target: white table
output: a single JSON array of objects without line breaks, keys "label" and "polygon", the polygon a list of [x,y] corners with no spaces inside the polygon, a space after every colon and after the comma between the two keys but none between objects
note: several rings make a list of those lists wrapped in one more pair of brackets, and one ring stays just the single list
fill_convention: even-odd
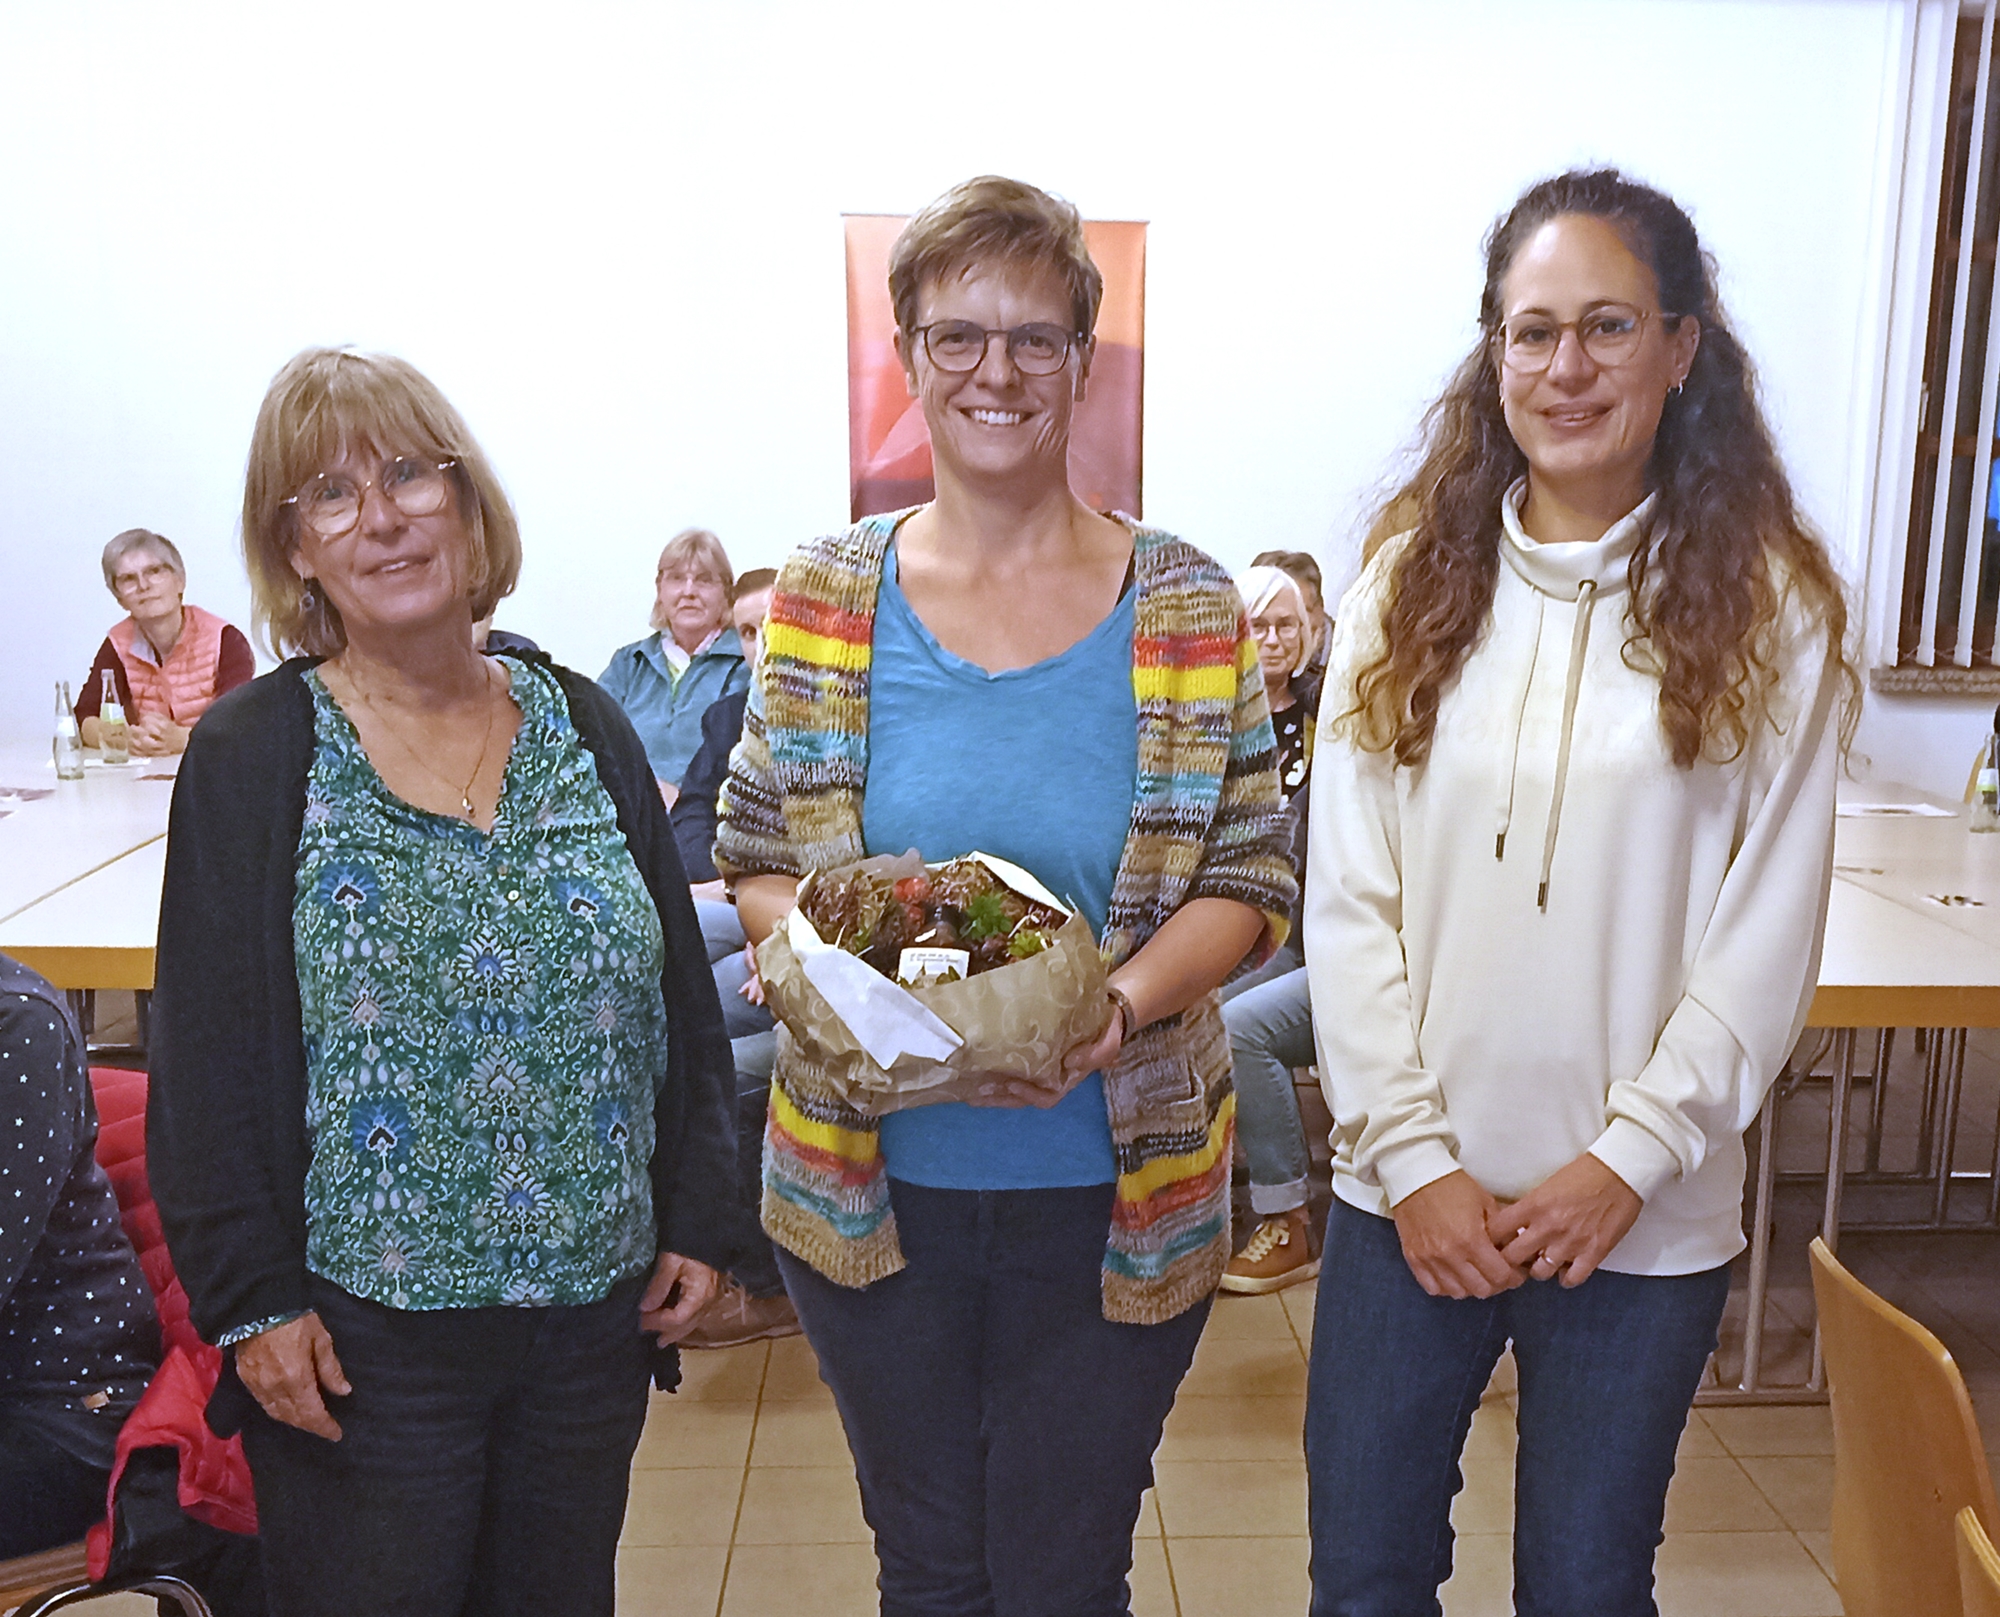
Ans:
[{"label": "white table", "polygon": [[64,990],[123,989],[150,991],[154,981],[155,946],[166,849],[165,836],[158,836],[0,921],[0,949]]},{"label": "white table", "polygon": [[[57,781],[47,746],[0,745],[0,806],[10,810],[0,817],[0,923],[165,834],[176,759],[136,760],[120,767],[89,762],[83,781]],[[24,791],[32,795],[24,802],[12,794]]]}]

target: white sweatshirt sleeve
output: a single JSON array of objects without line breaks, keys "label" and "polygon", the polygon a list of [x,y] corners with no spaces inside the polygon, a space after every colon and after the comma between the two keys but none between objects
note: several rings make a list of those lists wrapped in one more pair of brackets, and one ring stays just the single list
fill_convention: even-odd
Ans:
[{"label": "white sweatshirt sleeve", "polygon": [[1337,1134],[1347,1136],[1356,1173],[1378,1179],[1392,1206],[1425,1185],[1458,1170],[1457,1141],[1445,1112],[1440,1084],[1422,1062],[1402,937],[1403,891],[1399,800],[1393,754],[1366,752],[1335,732],[1339,715],[1352,703],[1353,673],[1373,658],[1373,646],[1359,643],[1379,621],[1380,606],[1370,584],[1385,579],[1393,545],[1384,549],[1338,611],[1312,774],[1308,867],[1302,926],[1322,1084]]},{"label": "white sweatshirt sleeve", "polygon": [[1676,1176],[1685,1177],[1701,1166],[1714,1142],[1744,1133],[1800,1034],[1816,987],[1832,868],[1841,670],[1826,653],[1824,630],[1799,627],[1785,689],[1793,719],[1781,734],[1767,730],[1758,743],[1767,784],[1751,812],[1691,966],[1684,994],[1658,1038],[1653,1056],[1633,1079],[1611,1084],[1606,1107],[1611,1122],[1589,1150],[1645,1200]]}]

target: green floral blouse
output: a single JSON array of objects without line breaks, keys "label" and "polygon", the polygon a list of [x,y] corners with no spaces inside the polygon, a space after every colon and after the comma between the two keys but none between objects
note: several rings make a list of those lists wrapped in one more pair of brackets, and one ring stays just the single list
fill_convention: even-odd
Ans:
[{"label": "green floral blouse", "polygon": [[308,1076],[307,1267],[353,1294],[402,1309],[589,1303],[653,1264],[656,1239],[650,1185],[655,1085],[666,1055],[661,922],[554,679],[527,663],[507,662],[522,722],[508,762],[493,832],[414,808],[388,792],[316,671],[308,674],[317,736],[297,861],[294,930]]}]

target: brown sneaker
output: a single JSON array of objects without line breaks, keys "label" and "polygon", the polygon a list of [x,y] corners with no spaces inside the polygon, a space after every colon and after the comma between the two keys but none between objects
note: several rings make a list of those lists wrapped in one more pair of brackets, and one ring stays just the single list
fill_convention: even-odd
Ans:
[{"label": "brown sneaker", "polygon": [[713,1349],[732,1347],[759,1340],[800,1334],[801,1328],[795,1309],[784,1292],[761,1298],[750,1296],[739,1282],[727,1278],[722,1289],[701,1314],[690,1332],[679,1344],[684,1348]]},{"label": "brown sneaker", "polygon": [[1311,1254],[1307,1210],[1302,1208],[1262,1219],[1241,1251],[1229,1261],[1219,1285],[1222,1291],[1243,1294],[1265,1294],[1314,1278],[1319,1273],[1320,1261]]}]

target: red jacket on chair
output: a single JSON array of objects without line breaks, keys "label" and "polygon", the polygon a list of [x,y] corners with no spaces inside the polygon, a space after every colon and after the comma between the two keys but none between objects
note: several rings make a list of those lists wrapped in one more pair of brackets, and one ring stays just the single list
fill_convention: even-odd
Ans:
[{"label": "red jacket on chair", "polygon": [[[163,1359],[140,1401],[120,1430],[108,1497],[114,1499],[130,1454],[151,1447],[172,1447],[179,1451],[178,1503],[188,1516],[224,1531],[254,1536],[257,1526],[250,1472],[238,1437],[218,1438],[207,1427],[203,1412],[221,1371],[221,1351],[202,1341],[189,1321],[187,1299],[175,1275],[147,1180],[145,1157],[146,1073],[94,1067],[90,1073],[99,1120],[97,1157],[115,1189],[124,1228],[138,1255],[156,1301],[162,1338]],[[90,1576],[104,1577],[112,1542],[108,1518],[89,1532]]]}]

